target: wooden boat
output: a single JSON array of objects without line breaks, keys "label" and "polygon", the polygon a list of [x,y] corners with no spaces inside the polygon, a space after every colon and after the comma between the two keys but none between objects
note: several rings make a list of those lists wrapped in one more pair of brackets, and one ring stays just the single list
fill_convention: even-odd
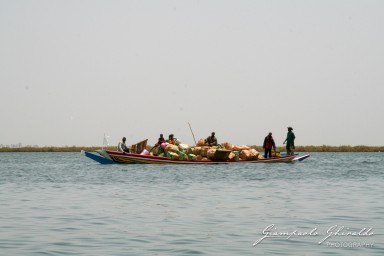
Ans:
[{"label": "wooden boat", "polygon": [[111,150],[96,150],[96,152],[82,152],[85,156],[102,164],[112,164],[116,163],[121,164],[229,164],[252,163],[277,163],[286,162],[301,161],[309,157],[309,154],[301,156],[293,155],[254,160],[227,160],[230,150],[220,149],[216,150],[212,159],[206,160],[185,160],[173,159],[168,157],[148,155],[141,152],[146,151],[147,139],[134,144],[130,148],[130,153],[122,152]]},{"label": "wooden boat", "polygon": [[102,164],[111,164],[115,163],[124,164],[231,164],[254,163],[284,163],[298,161],[302,161],[310,156],[309,154],[301,156],[295,155],[291,155],[279,157],[274,157],[256,160],[240,160],[236,161],[222,160],[181,160],[171,159],[167,157],[147,155],[143,155],[135,153],[128,153],[109,150],[97,150],[96,152],[97,154],[90,152],[84,152],[85,156],[94,160]]}]

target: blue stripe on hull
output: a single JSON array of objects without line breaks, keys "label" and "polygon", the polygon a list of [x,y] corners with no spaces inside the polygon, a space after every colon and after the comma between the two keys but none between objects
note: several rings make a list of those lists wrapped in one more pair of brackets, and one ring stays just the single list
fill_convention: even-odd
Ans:
[{"label": "blue stripe on hull", "polygon": [[113,161],[101,156],[93,154],[93,153],[88,152],[84,152],[85,156],[101,164],[112,164],[116,163],[114,162]]}]

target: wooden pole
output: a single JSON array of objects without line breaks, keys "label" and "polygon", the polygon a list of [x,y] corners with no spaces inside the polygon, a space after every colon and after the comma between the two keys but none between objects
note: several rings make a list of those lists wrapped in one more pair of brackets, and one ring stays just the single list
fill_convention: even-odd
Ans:
[{"label": "wooden pole", "polygon": [[189,128],[190,126],[191,133],[192,133],[195,144],[196,145],[197,145],[194,134],[191,127],[190,123],[188,121]]}]

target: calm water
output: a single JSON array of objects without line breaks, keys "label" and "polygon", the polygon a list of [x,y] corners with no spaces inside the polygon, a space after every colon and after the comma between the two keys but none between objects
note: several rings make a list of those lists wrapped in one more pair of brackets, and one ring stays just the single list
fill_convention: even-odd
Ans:
[{"label": "calm water", "polygon": [[[0,255],[264,255],[384,255],[384,153],[313,153],[309,159],[295,164],[260,164],[197,166],[113,165],[101,165],[77,153],[0,153]],[[267,237],[254,247],[253,243],[263,237],[262,231],[272,224],[276,225],[271,230],[283,237]],[[320,244],[325,237],[343,227],[338,236],[332,236]],[[286,234],[293,234],[288,240]]]}]

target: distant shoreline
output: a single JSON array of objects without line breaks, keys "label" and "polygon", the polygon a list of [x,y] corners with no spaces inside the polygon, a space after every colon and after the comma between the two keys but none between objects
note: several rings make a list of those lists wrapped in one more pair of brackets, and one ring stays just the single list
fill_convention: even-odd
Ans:
[{"label": "distant shoreline", "polygon": [[[362,145],[356,146],[351,146],[347,145],[337,146],[322,145],[320,146],[296,146],[295,152],[384,152],[384,146],[366,146]],[[102,148],[99,146],[75,146],[55,147],[24,147],[10,148],[6,147],[0,148],[0,152],[79,152],[83,150],[86,151],[94,151]],[[251,146],[249,147],[254,148],[260,152],[264,151],[261,146]],[[110,150],[115,150],[117,146],[109,146],[104,148]],[[285,151],[285,147],[277,147],[277,151],[283,152]],[[151,145],[146,147],[150,150]]]}]

